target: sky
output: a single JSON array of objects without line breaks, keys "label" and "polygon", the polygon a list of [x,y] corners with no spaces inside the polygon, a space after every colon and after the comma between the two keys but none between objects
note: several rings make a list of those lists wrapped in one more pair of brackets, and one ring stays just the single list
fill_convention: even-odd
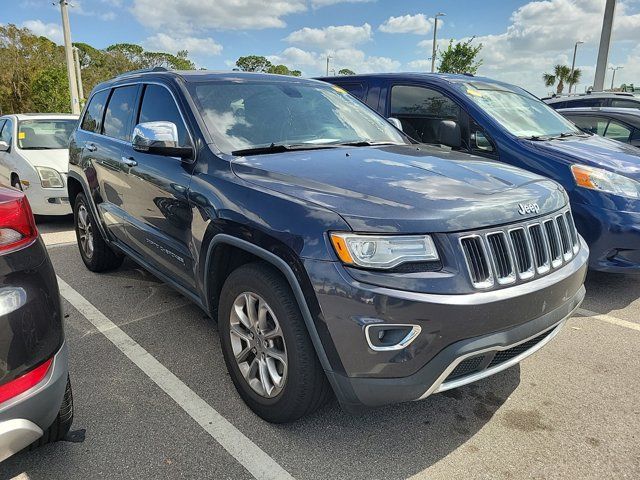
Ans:
[{"label": "sky", "polygon": [[[575,42],[581,40],[575,65],[583,70],[583,78],[576,91],[582,91],[593,82],[605,0],[558,0],[536,1],[493,0],[236,0],[69,0],[72,40],[103,48],[115,43],[137,43],[148,49],[174,53],[185,49],[199,67],[217,70],[230,70],[239,56],[261,55],[311,76],[325,74],[327,55],[331,56],[330,69],[337,71],[345,67],[359,73],[398,71],[430,71],[434,15],[440,12],[447,14],[438,21],[438,48],[445,48],[451,38],[457,41],[475,36],[474,43],[484,44],[479,56],[484,61],[477,74],[517,84],[538,95],[544,95],[550,91],[540,78],[558,62],[570,65]],[[616,72],[616,83],[640,83],[640,0],[618,0],[608,65],[624,67]],[[4,0],[0,22],[23,26],[58,43],[62,42],[60,8],[50,0]],[[610,85],[612,71],[608,69],[605,85]]]}]

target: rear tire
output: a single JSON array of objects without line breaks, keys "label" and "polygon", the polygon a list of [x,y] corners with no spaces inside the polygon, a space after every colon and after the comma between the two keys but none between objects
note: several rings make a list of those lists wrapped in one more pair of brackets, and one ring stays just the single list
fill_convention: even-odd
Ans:
[{"label": "rear tire", "polygon": [[96,220],[91,211],[86,198],[83,193],[79,193],[76,197],[74,204],[74,223],[78,245],[83,262],[90,271],[97,272],[101,272],[116,269],[121,265],[124,259],[123,255],[115,251],[107,244],[102,236],[97,224]]},{"label": "rear tire", "polygon": [[38,440],[31,444],[29,448],[32,449],[37,448],[49,443],[63,440],[69,431],[73,422],[73,417],[74,411],[72,390],[69,378],[67,378],[67,382],[62,404],[58,413],[54,421]]},{"label": "rear tire", "polygon": [[16,189],[22,191],[23,191],[23,188],[18,175],[16,174],[12,174],[11,179],[11,186]]},{"label": "rear tire", "polygon": [[[315,411],[330,398],[331,388],[317,357],[296,300],[288,284],[278,271],[263,263],[252,263],[241,266],[230,274],[222,288],[218,311],[218,325],[223,353],[226,365],[237,391],[248,406],[259,416],[268,422],[279,423],[292,422]],[[249,307],[255,308],[254,323],[250,320]],[[256,326],[247,329],[247,323]],[[276,357],[284,360],[273,361]],[[247,360],[242,362],[236,358]]]}]

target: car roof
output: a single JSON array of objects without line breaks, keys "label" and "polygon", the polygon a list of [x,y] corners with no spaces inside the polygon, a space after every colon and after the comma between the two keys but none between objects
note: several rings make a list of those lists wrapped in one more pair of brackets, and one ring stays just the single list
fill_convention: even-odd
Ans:
[{"label": "car roof", "polygon": [[575,107],[571,108],[563,108],[556,110],[560,112],[575,113],[604,113],[625,115],[638,116],[640,117],[640,109],[631,108],[613,107]]},{"label": "car roof", "polygon": [[477,81],[499,85],[509,85],[509,84],[485,77],[481,77],[468,74],[455,74],[441,73],[419,72],[401,72],[399,73],[375,73],[337,76],[317,77],[318,80],[327,81],[332,83],[335,81],[354,81],[368,79],[381,78],[397,80],[406,80],[408,79],[418,81],[423,80],[427,80],[438,83],[453,83]]},{"label": "car roof", "polygon": [[79,117],[79,115],[63,113],[23,113],[19,114],[6,115],[3,117],[13,117],[19,121],[28,120],[40,119],[45,120],[53,120],[72,119],[77,120]]},{"label": "car roof", "polygon": [[233,81],[240,82],[244,80],[272,82],[293,83],[320,83],[316,80],[286,75],[253,72],[233,71],[191,70],[182,71],[153,68],[149,70],[142,70],[127,72],[106,81],[96,86],[95,90],[105,89],[123,83],[163,78],[181,79],[186,82],[229,81]]},{"label": "car roof", "polygon": [[587,98],[614,98],[621,97],[626,98],[637,99],[640,103],[640,98],[630,92],[593,92],[591,93],[586,93],[566,95],[555,96],[550,96],[542,98],[542,99],[551,103],[559,102],[564,101],[569,101]]}]

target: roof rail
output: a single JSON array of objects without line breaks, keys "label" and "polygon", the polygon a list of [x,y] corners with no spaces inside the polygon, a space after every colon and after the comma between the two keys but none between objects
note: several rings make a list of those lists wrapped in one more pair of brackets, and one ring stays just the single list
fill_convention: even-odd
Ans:
[{"label": "roof rail", "polygon": [[124,72],[116,76],[115,78],[118,78],[126,76],[144,73],[161,72],[167,72],[172,70],[162,66],[157,66],[155,67],[135,70]]}]

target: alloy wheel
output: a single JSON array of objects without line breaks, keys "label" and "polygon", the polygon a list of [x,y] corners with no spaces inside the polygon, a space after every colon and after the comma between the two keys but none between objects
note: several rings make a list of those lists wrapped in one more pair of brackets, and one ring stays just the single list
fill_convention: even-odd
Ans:
[{"label": "alloy wheel", "polygon": [[94,250],[94,241],[91,221],[90,221],[88,212],[85,205],[80,205],[78,209],[77,218],[78,235],[81,249],[87,258],[92,258]]},{"label": "alloy wheel", "polygon": [[245,380],[255,393],[266,398],[272,398],[278,395],[283,389],[287,379],[288,366],[285,339],[279,322],[272,309],[263,298],[253,292],[245,292],[238,295],[233,304],[230,315],[230,340],[236,363]]}]

